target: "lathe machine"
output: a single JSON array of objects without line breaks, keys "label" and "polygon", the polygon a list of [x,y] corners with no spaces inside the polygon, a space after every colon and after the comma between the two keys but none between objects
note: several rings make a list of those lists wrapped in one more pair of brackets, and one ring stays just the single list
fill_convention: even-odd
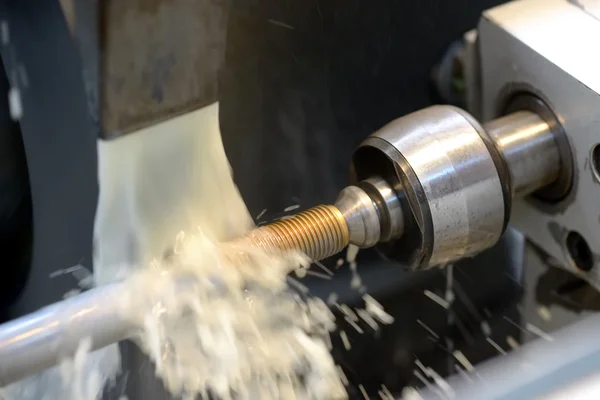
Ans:
[{"label": "lathe machine", "polygon": [[[355,3],[275,7],[266,15],[261,7],[179,0],[151,2],[66,2],[33,7],[33,2],[4,2],[0,15],[4,70],[6,149],[13,149],[7,157],[6,202],[17,207],[5,236],[15,249],[3,294],[5,322],[0,326],[0,387],[51,367],[75,351],[82,337],[90,337],[95,349],[126,340],[136,327],[118,318],[116,310],[102,305],[101,299],[121,290],[120,284],[107,284],[63,300],[44,288],[52,283],[59,294],[69,290],[69,280],[48,282],[48,271],[91,262],[92,231],[97,193],[95,139],[117,143],[142,143],[152,126],[210,108],[219,99],[222,135],[237,181],[253,213],[266,190],[244,191],[263,184],[274,175],[246,178],[262,147],[256,136],[244,159],[242,141],[227,127],[238,129],[250,112],[227,102],[240,73],[271,68],[265,58],[245,54],[243,36],[231,26],[244,26],[263,47],[256,52],[288,53],[290,63],[299,68],[307,93],[292,86],[281,90],[281,71],[262,79],[279,83],[273,87],[288,111],[268,110],[279,120],[284,144],[318,160],[342,157],[351,167],[348,179],[325,173],[314,181],[326,190],[303,189],[302,213],[260,226],[241,239],[273,251],[298,248],[315,261],[331,262],[349,243],[366,250],[366,268],[375,276],[369,286],[380,286],[394,304],[411,302],[411,294],[399,301],[390,294],[441,287],[456,277],[462,300],[434,318],[443,333],[439,336],[422,321],[430,305],[417,312],[395,309],[431,333],[422,343],[407,325],[383,335],[394,361],[383,375],[369,376],[361,360],[341,357],[356,382],[384,380],[398,397],[432,399],[495,399],[574,398],[597,388],[600,369],[600,317],[592,315],[580,322],[573,314],[548,326],[548,330],[569,324],[559,332],[547,332],[532,323],[532,309],[523,311],[523,290],[542,302],[545,294],[577,313],[597,309],[593,300],[600,285],[600,133],[600,57],[594,41],[600,37],[600,3],[592,0],[519,0],[478,11],[479,23],[448,48],[451,38],[441,38],[447,53],[430,43],[438,63],[426,80],[432,83],[438,105],[414,103],[402,113],[394,102],[412,89],[408,79],[390,84],[396,100],[376,103],[389,69],[385,30],[394,24],[382,13],[371,26],[375,52],[338,44],[353,36],[344,30],[351,15],[375,15]],[[353,131],[362,140],[334,147],[326,135],[329,122],[311,121],[309,112],[323,107],[311,103],[325,96],[309,90],[314,84],[323,90],[340,126],[355,118],[367,120]],[[498,320],[510,323],[502,338],[534,333],[538,339],[511,350],[490,335],[489,325]],[[370,108],[352,97],[352,83],[342,75],[360,69],[378,89],[360,92],[376,105]],[[427,375],[419,382],[412,355],[443,366],[444,385]],[[522,255],[535,254],[545,275],[535,283],[528,273]],[[290,169],[299,171],[301,187],[313,169],[291,155]],[[472,366],[455,357],[461,346],[481,355]],[[262,105],[269,104],[257,84],[241,83]],[[447,266],[475,281],[470,290],[458,275],[449,276]],[[324,51],[327,67],[316,67],[314,54]],[[402,44],[408,64],[414,36]],[[272,39],[265,31],[278,28],[273,37],[291,35],[296,39]],[[352,100],[363,109],[358,117],[350,114]],[[39,57],[60,57],[41,68]],[[333,101],[341,90],[347,108]],[[43,238],[59,235],[64,247]],[[314,131],[309,144],[301,129]],[[544,290],[544,281],[562,281]],[[361,62],[346,64],[356,53]],[[268,118],[257,124],[268,131]],[[267,206],[280,203],[266,196]],[[317,23],[316,35],[307,21]],[[230,66],[245,62],[245,70]],[[444,347],[444,357],[432,349]],[[264,161],[282,162],[274,155]],[[146,31],[131,30],[132,23]],[[433,33],[436,26],[421,26]]]}]

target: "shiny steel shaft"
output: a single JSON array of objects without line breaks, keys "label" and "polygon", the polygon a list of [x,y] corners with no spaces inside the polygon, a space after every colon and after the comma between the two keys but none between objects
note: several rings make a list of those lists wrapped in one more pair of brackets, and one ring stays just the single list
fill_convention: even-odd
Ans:
[{"label": "shiny steel shaft", "polygon": [[493,141],[503,157],[509,170],[511,181],[511,188],[513,197],[518,197],[529,194],[551,183],[557,179],[561,165],[559,150],[554,136],[548,123],[535,113],[528,111],[520,111],[497,119],[484,125],[484,129]]},{"label": "shiny steel shaft", "polygon": [[91,339],[93,349],[97,349],[130,337],[135,328],[130,322],[121,318],[116,303],[112,301],[124,288],[119,284],[113,284],[91,290],[82,294],[43,308],[35,312],[0,325],[0,387],[19,380],[31,374],[42,371],[59,363],[61,359],[73,356],[82,339],[87,338]]}]

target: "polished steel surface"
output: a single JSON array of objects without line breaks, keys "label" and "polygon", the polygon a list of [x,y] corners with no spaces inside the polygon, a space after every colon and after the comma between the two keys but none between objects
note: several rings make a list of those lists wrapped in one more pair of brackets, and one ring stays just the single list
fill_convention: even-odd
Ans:
[{"label": "polished steel surface", "polygon": [[394,188],[385,180],[378,176],[373,176],[363,181],[359,184],[368,194],[376,207],[379,218],[379,223],[381,227],[379,242],[385,242],[400,237],[404,231],[404,216],[398,194]]},{"label": "polished steel surface", "polygon": [[569,197],[575,185],[575,175],[574,156],[571,147],[571,142],[565,130],[561,121],[561,116],[555,113],[547,100],[543,100],[541,95],[536,95],[530,92],[532,86],[514,84],[512,88],[516,87],[518,94],[511,93],[511,88],[507,86],[503,98],[506,104],[502,115],[506,115],[521,111],[527,111],[532,112],[537,115],[547,124],[552,132],[559,156],[560,167],[556,179],[549,184],[535,191],[535,198],[547,204],[557,204]]},{"label": "polished steel surface", "polygon": [[119,316],[118,305],[114,298],[123,289],[118,283],[98,288],[49,306],[22,317],[0,325],[0,387],[19,380],[31,374],[39,372],[56,364],[66,357],[72,357],[83,339],[87,338],[91,339],[92,349],[98,349],[129,337],[135,327]]},{"label": "polished steel surface", "polygon": [[538,115],[529,111],[519,111],[492,121],[484,125],[484,129],[500,151],[508,167],[510,173],[511,189],[513,197],[518,197],[529,194],[553,182],[557,179],[561,166],[561,161],[556,141],[549,125]]},{"label": "polished steel surface", "polygon": [[335,203],[335,207],[340,211],[343,216],[349,231],[349,243],[362,248],[367,247],[371,247],[378,243],[380,239],[380,221],[376,207],[373,201],[366,192],[357,186],[348,186],[340,192],[339,196]]},{"label": "polished steel surface", "polygon": [[[379,145],[389,147],[382,152],[399,153],[409,166],[399,164],[397,169],[406,175],[414,173],[419,183],[404,187],[404,191],[413,191],[421,202],[418,206],[430,216],[432,227],[432,242],[430,253],[424,263],[430,266],[444,264],[463,257],[473,255],[493,245],[502,234],[504,222],[504,202],[500,179],[493,160],[481,136],[481,128],[473,125],[473,120],[464,116],[464,111],[448,106],[434,106],[408,115],[392,122],[370,137],[379,140]],[[369,146],[368,140],[363,145]],[[413,201],[412,208],[416,206]]]}]

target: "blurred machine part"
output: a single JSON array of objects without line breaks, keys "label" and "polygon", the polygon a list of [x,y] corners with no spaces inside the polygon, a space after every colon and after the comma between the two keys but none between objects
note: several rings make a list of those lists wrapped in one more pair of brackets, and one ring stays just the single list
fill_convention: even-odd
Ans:
[{"label": "blurred machine part", "polygon": [[213,104],[217,100],[219,80],[218,73],[222,68],[225,55],[228,6],[228,1],[195,1],[191,0],[157,1],[134,0],[125,3],[110,0],[102,1],[60,0],[66,19],[82,55],[84,81],[91,114],[99,134],[103,139],[114,139],[171,118]]}]

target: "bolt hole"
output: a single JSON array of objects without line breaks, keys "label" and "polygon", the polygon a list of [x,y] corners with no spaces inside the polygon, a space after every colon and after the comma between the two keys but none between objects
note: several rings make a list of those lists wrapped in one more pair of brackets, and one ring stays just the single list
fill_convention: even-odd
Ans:
[{"label": "bolt hole", "polygon": [[573,265],[579,269],[586,272],[591,271],[594,266],[594,255],[584,238],[579,233],[572,231],[568,233],[566,240],[566,246]]},{"label": "bolt hole", "polygon": [[597,144],[592,148],[591,153],[591,167],[596,181],[600,183],[600,144]]}]

